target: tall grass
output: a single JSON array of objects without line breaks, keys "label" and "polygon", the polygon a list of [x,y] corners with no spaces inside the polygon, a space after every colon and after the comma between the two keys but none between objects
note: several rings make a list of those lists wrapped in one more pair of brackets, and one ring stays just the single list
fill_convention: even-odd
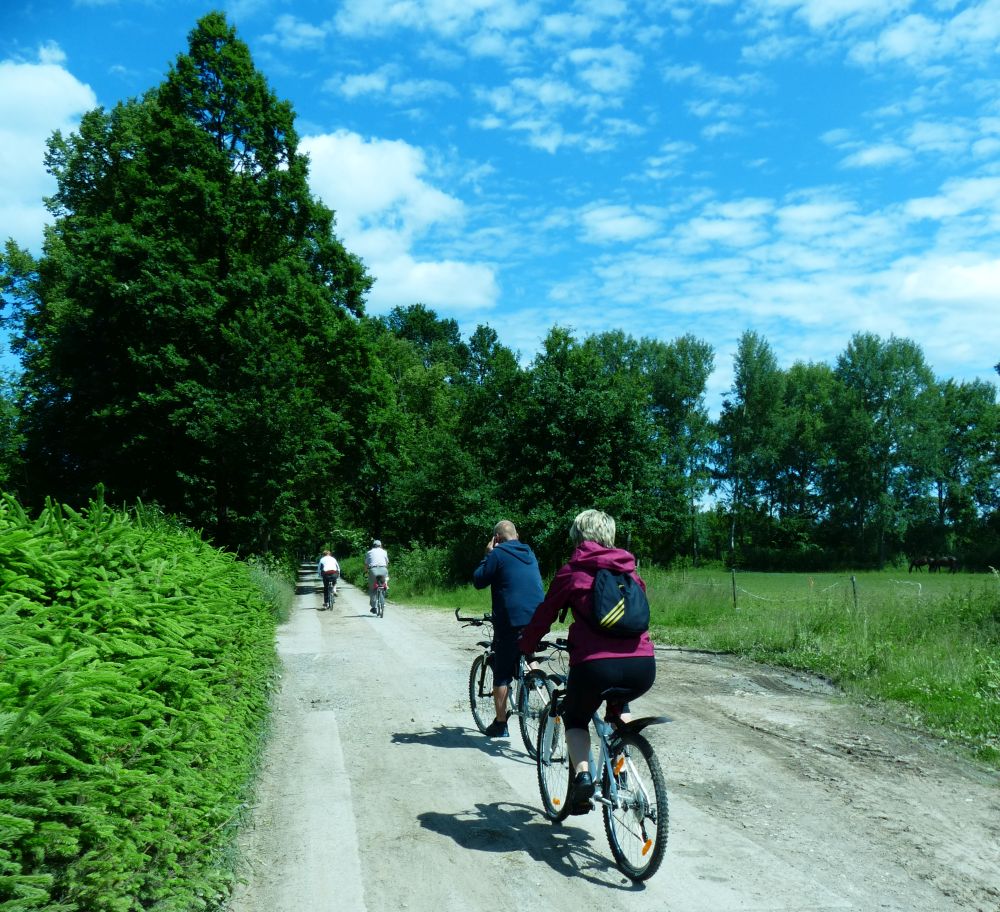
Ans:
[{"label": "tall grass", "polygon": [[658,641],[740,654],[753,659],[822,674],[857,696],[889,701],[899,706],[912,724],[970,747],[977,756],[1000,765],[1000,580],[993,576],[926,576],[920,581],[889,572],[858,574],[852,577],[834,574],[737,574],[734,601],[732,576],[716,572],[673,574],[653,569],[645,573],[650,593],[653,633]]}]

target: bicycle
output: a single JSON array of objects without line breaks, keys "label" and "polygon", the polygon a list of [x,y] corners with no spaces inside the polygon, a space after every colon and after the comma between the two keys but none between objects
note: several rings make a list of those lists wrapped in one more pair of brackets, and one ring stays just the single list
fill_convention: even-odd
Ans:
[{"label": "bicycle", "polygon": [[332,610],[333,604],[336,598],[336,587],[339,576],[339,574],[331,576],[321,576],[323,585],[323,604],[321,610]]},{"label": "bicycle", "polygon": [[[671,721],[666,716],[641,718],[614,726],[595,712],[592,720],[598,739],[597,757],[591,750],[589,765],[595,788],[593,799],[602,808],[605,830],[616,865],[631,880],[638,882],[652,877],[661,865],[668,837],[669,809],[665,778],[653,748],[641,732],[647,726]],[[545,816],[557,824],[571,813],[570,786],[573,770],[570,762],[560,712],[560,701],[566,691],[556,689],[539,722],[538,744],[535,753],[539,787]],[[613,698],[622,692],[612,687],[602,695]],[[565,677],[553,674],[554,683],[565,685]],[[565,640],[558,640],[554,648],[565,649]]]},{"label": "bicycle", "polygon": [[384,616],[387,587],[387,578],[383,576],[376,576],[375,581],[375,616],[381,618]]},{"label": "bicycle", "polygon": [[[530,758],[534,759],[537,747],[538,727],[542,712],[550,701],[554,687],[545,673],[539,669],[529,669],[526,657],[520,656],[517,673],[508,690],[507,706],[508,722],[511,716],[517,716],[524,745]],[[485,734],[495,716],[494,687],[492,636],[477,643],[484,651],[473,660],[469,677],[469,697],[473,718],[479,731]],[[491,628],[493,624],[492,616],[487,614],[480,618],[461,617],[457,607],[455,613],[456,619],[465,626],[486,626]],[[543,641],[538,649],[547,649],[551,645]]]}]

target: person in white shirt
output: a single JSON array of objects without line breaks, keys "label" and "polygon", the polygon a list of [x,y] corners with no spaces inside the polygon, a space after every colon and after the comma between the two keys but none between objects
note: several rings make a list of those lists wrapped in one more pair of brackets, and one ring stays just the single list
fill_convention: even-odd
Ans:
[{"label": "person in white shirt", "polygon": [[336,588],[340,573],[339,563],[329,550],[325,550],[319,561],[317,571],[323,582],[323,607],[319,610],[332,609],[333,600],[337,595]]},{"label": "person in white shirt", "polygon": [[376,598],[375,591],[376,581],[381,578],[387,582],[388,576],[389,557],[382,545],[380,540],[376,539],[373,543],[373,547],[365,554],[364,563],[369,575],[368,585],[371,614],[376,612],[375,602]]}]

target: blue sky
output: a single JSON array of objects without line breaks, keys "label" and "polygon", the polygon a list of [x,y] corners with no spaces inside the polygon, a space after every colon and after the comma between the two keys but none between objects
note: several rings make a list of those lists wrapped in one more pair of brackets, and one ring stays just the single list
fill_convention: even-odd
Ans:
[{"label": "blue sky", "polygon": [[581,335],[612,329],[669,340],[690,332],[717,350],[708,403],[714,412],[731,380],[736,339],[748,328],[764,335],[785,367],[798,360],[833,362],[858,330],[916,340],[939,377],[996,379],[1000,337],[1000,0],[967,3],[896,0],[561,0],[341,0],[337,2],[138,0],[10,1],[0,10],[0,234],[37,251],[46,214],[40,199],[54,188],[42,165],[45,138],[56,128],[71,129],[85,110],[139,94],[160,82],[201,14],[223,8],[274,89],[295,107],[315,193],[337,212],[339,234],[377,279],[368,303],[371,313],[418,302],[457,320],[465,333],[486,322],[528,360],[553,324],[569,326]]}]

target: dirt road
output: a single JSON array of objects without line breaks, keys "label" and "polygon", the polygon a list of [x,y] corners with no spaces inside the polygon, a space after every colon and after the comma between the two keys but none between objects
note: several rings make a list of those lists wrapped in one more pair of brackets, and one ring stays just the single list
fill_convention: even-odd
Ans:
[{"label": "dirt road", "polygon": [[675,722],[646,730],[658,751],[670,788],[671,830],[664,866],[647,885],[635,887],[614,868],[598,812],[554,827],[542,817],[534,769],[514,728],[510,740],[488,740],[474,729],[465,693],[477,634],[440,612],[389,605],[382,620],[369,614],[366,594],[345,586],[332,612],[319,612],[320,594],[306,573],[291,618],[278,632],[283,675],[253,823],[243,835],[247,882],[234,895],[230,912],[475,912],[498,909],[706,912],[832,912],[836,910],[911,912],[1000,912],[1000,777],[955,760],[939,745],[874,718],[819,681],[730,659],[662,649],[654,691],[635,706],[641,714],[668,714]]}]

